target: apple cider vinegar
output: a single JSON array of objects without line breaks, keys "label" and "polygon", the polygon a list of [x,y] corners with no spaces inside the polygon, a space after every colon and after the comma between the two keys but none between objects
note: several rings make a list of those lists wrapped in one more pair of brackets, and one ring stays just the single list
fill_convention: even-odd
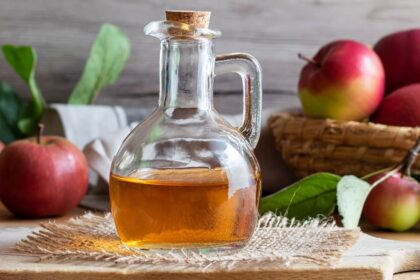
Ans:
[{"label": "apple cider vinegar", "polygon": [[[122,143],[111,164],[110,187],[110,201],[116,229],[121,240],[127,247],[135,249],[169,250],[186,248],[203,252],[220,252],[243,247],[250,238],[258,222],[258,205],[261,188],[260,167],[253,151],[259,139],[261,125],[262,91],[261,69],[257,60],[249,54],[241,53],[215,55],[213,40],[221,35],[220,31],[209,29],[210,11],[166,11],[166,20],[152,22],[144,27],[145,34],[160,39],[160,80],[158,106],[147,118],[132,130]],[[233,127],[215,110],[213,102],[213,86],[216,60],[218,67],[218,75],[233,72],[238,73],[242,79],[244,104],[243,120],[240,127]]]},{"label": "apple cider vinegar", "polygon": [[[249,239],[254,229],[258,215],[256,206],[260,195],[260,178],[259,174],[248,179],[251,186],[231,186],[224,172],[216,169],[175,169],[169,170],[154,171],[148,176],[155,179],[138,179],[118,176],[111,174],[110,181],[110,196],[113,216],[118,233],[123,243],[132,248],[199,248],[244,243]],[[171,178],[171,180],[162,180],[158,178]]]}]

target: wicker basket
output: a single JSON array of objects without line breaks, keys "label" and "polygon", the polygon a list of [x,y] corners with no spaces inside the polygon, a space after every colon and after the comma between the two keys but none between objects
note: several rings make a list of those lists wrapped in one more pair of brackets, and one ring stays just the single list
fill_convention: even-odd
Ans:
[{"label": "wicker basket", "polygon": [[[286,163],[295,169],[297,177],[303,177],[316,172],[325,171],[341,175],[352,174],[358,176],[362,176],[398,163],[412,147],[420,135],[420,128],[401,127],[389,126],[379,124],[348,121],[341,121],[329,119],[315,119],[307,118],[298,113],[279,113],[269,118],[269,123],[276,141],[276,145]],[[412,173],[420,173],[420,158],[413,165]]]}]

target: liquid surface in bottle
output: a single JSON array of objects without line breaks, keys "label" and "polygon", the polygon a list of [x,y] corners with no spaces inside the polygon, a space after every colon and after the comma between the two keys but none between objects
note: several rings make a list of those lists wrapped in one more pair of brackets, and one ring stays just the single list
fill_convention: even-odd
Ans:
[{"label": "liquid surface in bottle", "polygon": [[260,174],[249,176],[249,186],[233,186],[223,171],[215,169],[210,169],[177,170],[169,170],[153,171],[152,179],[140,179],[118,176],[111,174],[110,183],[110,196],[113,215],[118,233],[122,241],[130,247],[139,248],[157,248],[161,249],[174,248],[197,248],[211,246],[220,246],[243,245],[251,236],[257,220],[258,215],[257,206],[260,194]]}]

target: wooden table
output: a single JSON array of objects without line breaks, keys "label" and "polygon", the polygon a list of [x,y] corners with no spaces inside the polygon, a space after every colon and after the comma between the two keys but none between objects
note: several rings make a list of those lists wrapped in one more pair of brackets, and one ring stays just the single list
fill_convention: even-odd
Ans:
[{"label": "wooden table", "polygon": [[[382,231],[378,231],[366,225],[362,227],[363,231],[364,231],[374,236],[382,238],[389,239],[407,241],[416,241],[420,242],[420,226],[411,231],[402,233],[386,232]],[[22,219],[17,219],[12,216],[11,213],[6,210],[4,206],[0,202],[0,229],[8,227],[17,227],[21,226],[26,227],[36,227],[40,223],[48,221],[49,219],[26,220]],[[420,280],[420,271],[418,272],[412,272],[396,274],[394,277],[394,280]],[[75,216],[80,215],[86,211],[80,208],[75,208],[72,212],[65,216],[55,219],[58,221],[64,221],[70,218]]]}]

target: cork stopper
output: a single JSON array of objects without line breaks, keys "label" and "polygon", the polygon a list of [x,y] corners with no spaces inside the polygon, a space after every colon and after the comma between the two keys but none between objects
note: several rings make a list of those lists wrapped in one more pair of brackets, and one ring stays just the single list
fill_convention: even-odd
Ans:
[{"label": "cork stopper", "polygon": [[196,11],[174,10],[167,10],[166,13],[166,20],[175,21],[187,24],[197,28],[208,28],[210,20],[211,12],[207,11]]}]

